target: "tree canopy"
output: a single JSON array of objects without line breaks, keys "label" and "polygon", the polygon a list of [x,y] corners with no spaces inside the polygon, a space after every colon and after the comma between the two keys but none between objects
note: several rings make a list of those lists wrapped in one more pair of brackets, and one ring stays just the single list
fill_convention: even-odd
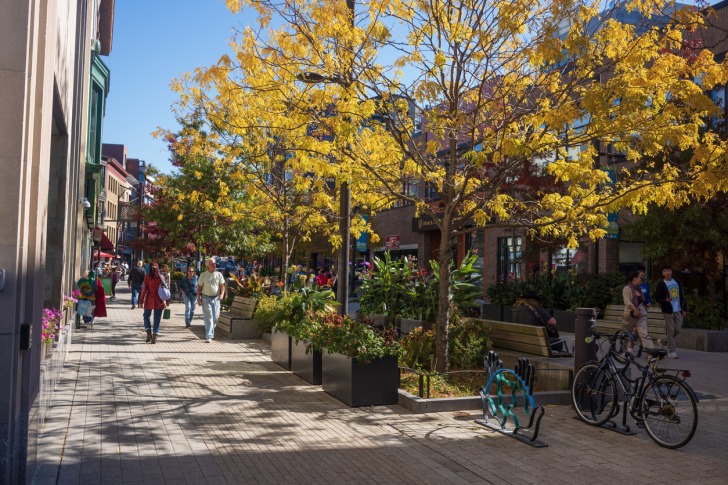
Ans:
[{"label": "tree canopy", "polygon": [[[217,65],[199,70],[176,84],[181,106],[215,127],[221,164],[254,163],[257,155],[284,139],[290,170],[321,183],[350,183],[354,206],[373,211],[399,200],[415,204],[419,213],[433,218],[443,235],[439,253],[440,297],[438,324],[438,370],[446,366],[450,305],[451,239],[471,225],[519,227],[546,238],[564,238],[574,247],[580,237],[603,238],[609,213],[625,208],[641,215],[651,206],[677,208],[693,197],[703,201],[726,189],[725,140],[709,129],[708,120],[723,116],[707,91],[728,81],[728,69],[706,50],[694,49],[685,56],[686,36],[702,28],[705,14],[693,8],[677,9],[672,2],[633,0],[610,2],[584,0],[426,0],[381,0],[356,3],[327,0],[227,0],[232,11],[251,6],[259,13],[259,26],[239,32],[233,43],[234,55],[222,57]],[[334,191],[315,192],[318,203],[334,212]]]}]

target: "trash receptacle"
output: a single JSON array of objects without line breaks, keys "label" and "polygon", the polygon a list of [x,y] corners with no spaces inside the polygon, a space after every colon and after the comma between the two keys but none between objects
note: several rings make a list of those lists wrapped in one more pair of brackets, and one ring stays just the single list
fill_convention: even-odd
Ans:
[{"label": "trash receptacle", "polygon": [[574,368],[575,374],[584,364],[597,359],[597,345],[595,337],[595,326],[597,311],[595,308],[576,308],[574,354],[575,361]]}]

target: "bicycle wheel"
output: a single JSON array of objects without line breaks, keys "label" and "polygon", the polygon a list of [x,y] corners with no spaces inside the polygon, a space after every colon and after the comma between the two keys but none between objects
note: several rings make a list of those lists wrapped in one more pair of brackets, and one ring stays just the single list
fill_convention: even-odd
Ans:
[{"label": "bicycle wheel", "polygon": [[572,397],[574,408],[581,419],[591,425],[599,426],[608,421],[614,414],[616,410],[616,387],[612,376],[595,363],[590,363],[583,366],[575,375],[572,390]]},{"label": "bicycle wheel", "polygon": [[640,408],[647,433],[660,446],[673,449],[683,446],[689,442],[696,431],[698,420],[698,412],[696,399],[691,388],[678,378],[671,376],[660,376],[653,382],[646,386],[640,399]]}]

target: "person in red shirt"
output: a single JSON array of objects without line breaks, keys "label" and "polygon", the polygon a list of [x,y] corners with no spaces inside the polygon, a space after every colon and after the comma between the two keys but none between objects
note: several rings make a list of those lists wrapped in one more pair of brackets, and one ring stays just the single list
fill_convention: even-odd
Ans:
[{"label": "person in red shirt", "polygon": [[323,268],[320,268],[317,276],[316,277],[316,282],[317,286],[322,287],[327,286],[328,282],[328,276],[324,270]]},{"label": "person in red shirt", "polygon": [[[139,302],[139,307],[143,308],[144,327],[146,331],[146,341],[155,344],[158,333],[162,315],[164,308],[168,306],[168,302],[161,299],[159,295],[159,288],[162,282],[160,275],[159,267],[157,263],[150,264],[150,272],[145,278],[143,284]],[[150,320],[153,311],[154,317],[153,330]]]}]

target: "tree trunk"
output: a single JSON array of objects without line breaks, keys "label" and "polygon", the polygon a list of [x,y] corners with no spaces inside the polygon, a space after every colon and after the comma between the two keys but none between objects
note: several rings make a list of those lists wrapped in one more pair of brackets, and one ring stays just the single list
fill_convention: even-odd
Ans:
[{"label": "tree trunk", "polygon": [[450,239],[449,235],[450,229],[449,221],[443,220],[442,231],[442,235],[440,243],[438,260],[439,264],[439,283],[438,312],[436,338],[436,351],[435,370],[440,373],[447,372],[448,366],[448,352],[449,354],[448,342],[451,294],[450,289],[450,268],[452,256],[450,246]]}]

